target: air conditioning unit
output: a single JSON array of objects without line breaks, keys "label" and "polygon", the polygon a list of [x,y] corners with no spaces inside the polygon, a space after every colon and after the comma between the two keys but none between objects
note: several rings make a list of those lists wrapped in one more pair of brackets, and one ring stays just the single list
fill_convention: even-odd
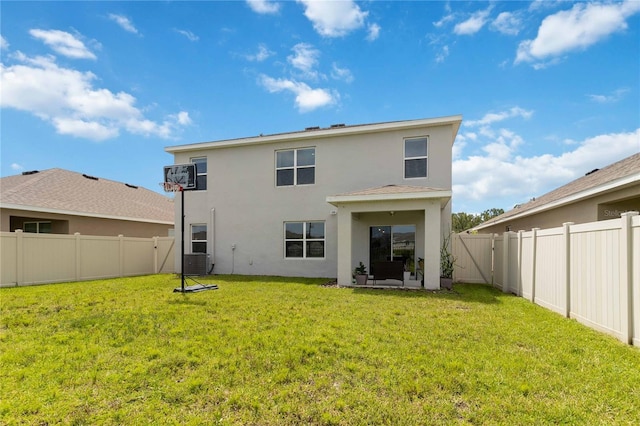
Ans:
[{"label": "air conditioning unit", "polygon": [[209,262],[209,255],[205,253],[197,253],[193,254],[184,254],[184,274],[189,275],[195,275],[200,276],[207,275]]}]

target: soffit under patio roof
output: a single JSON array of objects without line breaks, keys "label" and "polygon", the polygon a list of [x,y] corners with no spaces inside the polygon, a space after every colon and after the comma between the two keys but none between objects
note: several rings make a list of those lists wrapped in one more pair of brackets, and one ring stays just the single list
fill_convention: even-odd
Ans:
[{"label": "soffit under patio roof", "polygon": [[425,200],[440,199],[442,207],[451,199],[452,191],[447,189],[418,186],[398,185],[386,185],[332,196],[328,196],[326,200],[329,203],[336,206],[346,203],[359,203],[381,201]]}]

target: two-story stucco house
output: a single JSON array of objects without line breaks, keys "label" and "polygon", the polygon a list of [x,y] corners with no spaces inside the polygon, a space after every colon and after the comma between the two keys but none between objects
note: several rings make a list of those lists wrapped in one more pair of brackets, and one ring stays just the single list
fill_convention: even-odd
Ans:
[{"label": "two-story stucco house", "polygon": [[[333,125],[327,128],[308,128],[303,131],[167,147],[166,151],[174,155],[174,164],[197,163],[197,190],[184,191],[185,253],[207,253],[214,273],[318,277],[337,277],[339,285],[351,285],[353,270],[362,261],[374,279],[378,262],[401,260],[414,285],[423,275],[425,288],[439,288],[439,250],[444,235],[450,231],[452,146],[462,120],[460,115],[446,117],[359,125]],[[424,271],[418,270],[419,258],[424,259]],[[176,235],[180,235],[182,225],[176,220]],[[176,218],[180,218],[180,203],[176,202]]]}]

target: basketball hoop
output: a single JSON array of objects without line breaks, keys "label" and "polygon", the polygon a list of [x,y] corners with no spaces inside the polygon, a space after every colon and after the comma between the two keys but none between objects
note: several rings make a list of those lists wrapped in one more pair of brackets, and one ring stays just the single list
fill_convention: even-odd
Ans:
[{"label": "basketball hoop", "polygon": [[181,192],[183,191],[183,187],[179,184],[174,182],[163,182],[159,184],[163,188],[165,192],[170,193]]}]

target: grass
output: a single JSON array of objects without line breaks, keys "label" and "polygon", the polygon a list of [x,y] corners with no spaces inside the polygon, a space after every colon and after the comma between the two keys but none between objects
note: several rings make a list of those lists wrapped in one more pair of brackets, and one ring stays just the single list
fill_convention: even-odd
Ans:
[{"label": "grass", "polygon": [[326,280],[220,276],[204,281],[218,283],[220,290],[184,295],[170,292],[181,284],[172,274],[0,290],[0,424],[263,424],[395,424],[640,424],[640,351],[528,302],[485,286],[457,285],[452,293],[343,289],[320,286]]}]

